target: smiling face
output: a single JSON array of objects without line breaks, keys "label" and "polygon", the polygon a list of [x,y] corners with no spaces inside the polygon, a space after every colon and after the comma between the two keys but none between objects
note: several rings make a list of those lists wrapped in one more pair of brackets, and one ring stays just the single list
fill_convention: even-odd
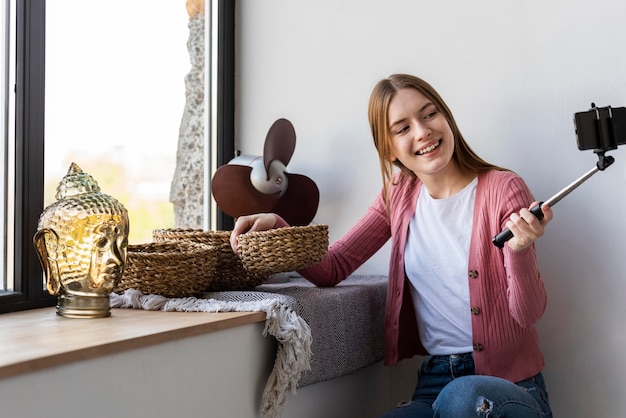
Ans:
[{"label": "smiling face", "polygon": [[395,93],[389,103],[387,119],[388,125],[388,136],[390,143],[390,158],[394,161],[398,161],[421,179],[424,180],[450,172],[458,172],[458,168],[452,160],[454,149],[454,135],[447,120],[434,103],[416,89],[410,88],[402,88]]}]

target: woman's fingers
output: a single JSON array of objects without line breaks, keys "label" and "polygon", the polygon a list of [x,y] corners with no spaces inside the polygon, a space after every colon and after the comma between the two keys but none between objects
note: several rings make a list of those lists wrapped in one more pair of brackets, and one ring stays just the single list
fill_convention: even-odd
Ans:
[{"label": "woman's fingers", "polygon": [[521,209],[519,213],[513,213],[507,223],[507,228],[509,228],[513,234],[513,238],[509,242],[509,247],[515,250],[519,251],[528,247],[540,237],[544,235],[545,227],[551,220],[553,216],[551,208],[543,204],[541,208],[543,215],[541,220],[536,217],[529,209],[539,204],[535,201],[530,207]]},{"label": "woman's fingers", "polygon": [[276,217],[272,214],[265,213],[261,214],[256,214],[239,217],[236,221],[230,236],[230,244],[234,252],[237,252],[238,240],[239,235],[253,231],[265,231],[273,228],[276,223]]}]

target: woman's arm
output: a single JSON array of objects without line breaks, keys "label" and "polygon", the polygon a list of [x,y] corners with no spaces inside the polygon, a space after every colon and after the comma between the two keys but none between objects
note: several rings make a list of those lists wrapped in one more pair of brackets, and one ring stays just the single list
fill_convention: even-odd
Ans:
[{"label": "woman's arm", "polygon": [[[510,216],[509,220],[504,220],[506,226],[513,232],[514,237],[509,240],[503,250],[510,313],[521,326],[526,327],[530,326],[537,322],[544,313],[547,302],[547,295],[539,269],[536,257],[535,241],[544,234],[545,227],[552,218],[552,212],[548,206],[544,208],[544,219],[540,221],[526,208],[514,211]],[[513,202],[520,199],[528,202],[533,200],[532,194],[523,180],[519,177],[509,183],[503,198],[505,202]],[[529,207],[533,206],[538,202],[533,202]]]},{"label": "woman's arm", "polygon": [[341,238],[330,246],[327,254],[321,262],[314,266],[298,271],[307,279],[318,286],[334,286],[345,279],[380,249],[389,239],[391,230],[387,219],[385,205],[381,195],[369,208],[365,215]]},{"label": "woman's arm", "polygon": [[[383,246],[390,236],[390,228],[387,220],[384,202],[381,194],[364,215],[344,236],[329,247],[327,254],[321,262],[311,267],[297,271],[317,286],[334,286],[346,278],[366,261]],[[238,218],[231,234],[230,241],[233,250],[237,253],[238,235],[253,231],[260,231],[289,226],[280,216],[270,213],[261,213]]]}]

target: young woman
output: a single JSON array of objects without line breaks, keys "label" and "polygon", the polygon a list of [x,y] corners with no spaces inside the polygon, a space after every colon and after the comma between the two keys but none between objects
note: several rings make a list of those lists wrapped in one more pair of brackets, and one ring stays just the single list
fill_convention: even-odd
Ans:
[{"label": "young woman", "polygon": [[[524,181],[514,173],[485,162],[472,151],[461,134],[449,109],[437,92],[425,81],[411,75],[397,74],[379,82],[372,91],[369,104],[369,122],[379,156],[384,186],[379,196],[360,220],[346,235],[329,247],[328,255],[317,265],[299,272],[317,286],[333,286],[345,279],[388,241],[392,240],[385,321],[385,363],[389,366],[414,355],[427,355],[418,373],[417,385],[411,401],[403,403],[384,417],[552,417],[542,373],[544,362],[534,325],[543,314],[546,304],[546,292],[538,269],[534,243],[553,216],[550,207],[542,206],[544,216],[541,221],[528,210],[536,203]],[[231,244],[236,251],[238,235],[245,232],[288,226],[275,214],[258,214],[238,218],[231,236]],[[501,249],[492,244],[492,238],[506,226],[514,235]]]}]

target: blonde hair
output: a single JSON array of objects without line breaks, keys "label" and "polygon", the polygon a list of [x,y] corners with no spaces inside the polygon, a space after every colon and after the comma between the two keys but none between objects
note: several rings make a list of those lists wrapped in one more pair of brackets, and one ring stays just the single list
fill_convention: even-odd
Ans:
[{"label": "blonde hair", "polygon": [[374,142],[378,152],[387,209],[389,213],[389,194],[394,172],[394,166],[398,167],[403,174],[415,177],[415,173],[403,165],[398,159],[393,160],[391,156],[391,142],[388,121],[388,112],[391,99],[398,90],[409,88],[413,88],[428,98],[445,117],[452,131],[454,138],[454,145],[453,160],[462,172],[478,174],[493,169],[506,170],[487,162],[481,158],[472,150],[463,137],[449,108],[435,89],[425,81],[417,77],[406,74],[394,74],[385,79],[379,81],[374,87],[370,96],[368,108],[368,117]]}]

